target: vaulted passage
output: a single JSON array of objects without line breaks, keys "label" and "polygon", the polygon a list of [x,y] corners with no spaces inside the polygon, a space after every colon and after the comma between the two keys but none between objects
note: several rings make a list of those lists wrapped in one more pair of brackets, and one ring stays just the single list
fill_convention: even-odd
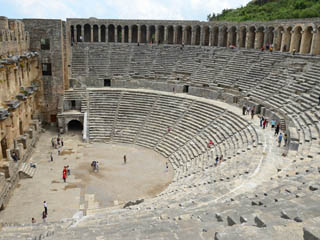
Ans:
[{"label": "vaulted passage", "polygon": [[81,122],[77,120],[71,120],[68,124],[68,131],[81,131],[83,130],[83,126]]}]

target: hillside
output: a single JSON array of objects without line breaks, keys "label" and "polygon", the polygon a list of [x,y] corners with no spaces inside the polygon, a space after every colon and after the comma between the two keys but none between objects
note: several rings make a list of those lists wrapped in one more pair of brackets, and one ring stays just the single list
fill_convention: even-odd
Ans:
[{"label": "hillside", "polygon": [[219,14],[209,14],[207,17],[209,21],[266,21],[280,19],[307,18],[320,17],[320,0],[275,0],[271,1],[261,0],[254,0],[247,4],[246,6],[235,9],[225,9]]}]

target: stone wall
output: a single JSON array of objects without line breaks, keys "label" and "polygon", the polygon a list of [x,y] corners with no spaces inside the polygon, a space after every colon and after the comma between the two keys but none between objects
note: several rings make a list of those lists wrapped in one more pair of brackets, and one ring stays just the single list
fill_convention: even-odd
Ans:
[{"label": "stone wall", "polygon": [[[43,81],[44,97],[46,104],[46,113],[44,117],[44,121],[55,123],[56,121],[58,99],[58,95],[64,92],[64,90],[66,59],[64,47],[64,43],[63,22],[60,20],[32,19],[23,19],[24,24],[26,29],[30,35],[30,50],[40,52],[41,58],[42,68],[44,65],[42,64],[51,64],[51,74],[43,75],[42,79]],[[48,40],[50,43],[49,49],[41,49],[41,40]]]},{"label": "stone wall", "polygon": [[28,50],[30,42],[28,33],[25,31],[23,22],[18,20],[9,19],[5,17],[0,17],[0,56],[19,55]]},{"label": "stone wall", "polygon": [[304,54],[312,54],[316,55],[320,54],[320,19],[307,19],[287,20],[264,22],[242,22],[238,23],[232,22],[211,22],[189,21],[142,20],[119,20],[90,18],[88,19],[67,19],[67,25],[68,37],[72,43],[83,42],[110,42],[133,43],[157,43],[174,44],[197,45],[227,47],[248,48],[260,49],[262,46],[271,45],[274,51],[293,52]]}]

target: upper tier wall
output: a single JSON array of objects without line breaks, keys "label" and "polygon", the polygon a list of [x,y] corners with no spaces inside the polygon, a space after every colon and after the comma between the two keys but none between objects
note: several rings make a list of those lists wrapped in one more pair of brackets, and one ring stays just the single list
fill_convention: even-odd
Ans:
[{"label": "upper tier wall", "polygon": [[227,47],[231,46],[250,49],[250,48],[259,49],[263,46],[271,45],[275,51],[291,52],[297,52],[303,54],[312,54],[316,55],[320,54],[320,19],[307,19],[287,20],[264,22],[243,22],[239,23],[231,22],[211,22],[189,21],[142,20],[118,20],[89,18],[90,19],[67,19],[67,29],[69,38],[71,42],[110,42],[133,43],[147,43],[151,42],[172,44],[198,45]]}]

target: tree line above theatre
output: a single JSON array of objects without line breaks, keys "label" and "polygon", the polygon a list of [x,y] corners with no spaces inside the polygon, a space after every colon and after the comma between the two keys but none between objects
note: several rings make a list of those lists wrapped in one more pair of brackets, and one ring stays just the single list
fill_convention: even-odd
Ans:
[{"label": "tree line above theatre", "polygon": [[320,0],[273,0],[269,1],[261,0],[257,0],[249,2],[246,6],[235,9],[225,9],[220,13],[217,14],[213,13],[208,15],[207,18],[208,21],[241,21],[239,22],[248,21],[267,21],[281,19],[311,18],[316,17],[320,17]]}]

